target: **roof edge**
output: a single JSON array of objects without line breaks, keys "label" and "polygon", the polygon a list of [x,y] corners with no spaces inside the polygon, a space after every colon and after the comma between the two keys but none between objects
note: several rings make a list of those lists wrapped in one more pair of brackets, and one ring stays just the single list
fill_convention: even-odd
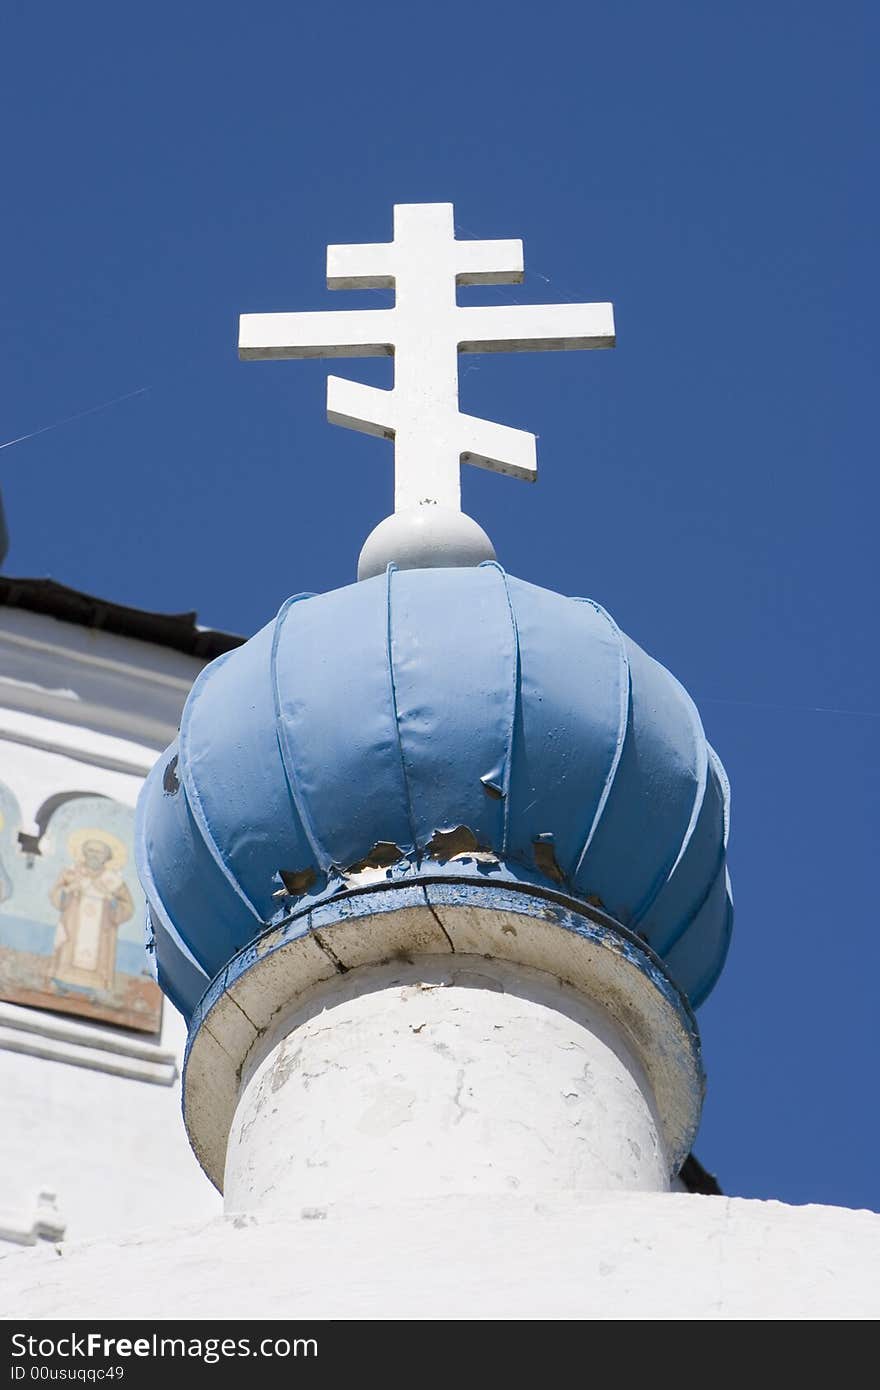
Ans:
[{"label": "roof edge", "polygon": [[170,648],[201,660],[209,661],[244,644],[246,637],[198,626],[196,612],[173,614],[151,612],[120,604],[73,589],[48,578],[15,578],[0,574],[0,607],[15,608],[56,618],[61,621]]}]

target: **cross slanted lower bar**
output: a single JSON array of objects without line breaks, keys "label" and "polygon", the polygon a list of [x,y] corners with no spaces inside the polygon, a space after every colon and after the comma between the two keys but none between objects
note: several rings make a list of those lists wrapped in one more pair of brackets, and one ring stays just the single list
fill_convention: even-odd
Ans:
[{"label": "cross slanted lower bar", "polygon": [[458,394],[458,353],[607,348],[615,345],[613,310],[610,303],[494,306],[459,306],[455,286],[518,283],[524,278],[522,241],[456,241],[452,204],[407,204],[394,207],[394,239],[390,243],[328,246],[327,287],[339,289],[394,288],[394,308],[357,311],[247,314],[240,316],[239,356],[243,359],[266,359],[395,356],[394,387],[389,391],[330,375],[327,385],[327,414],[332,423],[395,440],[395,511],[431,502],[460,510],[460,461],[528,480],[536,477],[536,442],[533,434],[461,413]]}]

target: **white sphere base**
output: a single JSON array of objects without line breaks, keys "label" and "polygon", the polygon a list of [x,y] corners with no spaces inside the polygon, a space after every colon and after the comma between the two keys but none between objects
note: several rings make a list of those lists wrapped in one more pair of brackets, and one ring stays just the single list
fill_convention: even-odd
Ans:
[{"label": "white sphere base", "polygon": [[338,1200],[386,1201],[461,1193],[520,1194],[597,1190],[666,1191],[671,1173],[649,1084],[622,1028],[601,1008],[543,972],[497,960],[423,956],[414,964],[395,963],[357,969],[323,986],[268,1034],[242,1090],[229,1138],[224,1185],[226,1211],[299,1211]]},{"label": "white sphere base", "polygon": [[448,567],[470,567],[496,558],[492,542],[476,521],[460,511],[433,503],[426,503],[417,507],[396,512],[379,523],[366,540],[360,554],[358,565],[358,581],[384,573],[389,563],[393,563],[400,569]]}]

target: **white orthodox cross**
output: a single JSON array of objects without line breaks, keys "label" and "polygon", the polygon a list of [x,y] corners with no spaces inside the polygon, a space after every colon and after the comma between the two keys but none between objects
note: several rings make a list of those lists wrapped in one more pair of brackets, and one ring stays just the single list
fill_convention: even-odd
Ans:
[{"label": "white orthodox cross", "polygon": [[394,239],[391,243],[327,246],[327,286],[332,289],[394,288],[394,308],[350,311],[242,314],[238,355],[243,359],[321,358],[394,355],[394,387],[388,391],[330,375],[327,385],[327,415],[331,422],[395,441],[395,512],[430,503],[460,511],[460,461],[528,480],[536,477],[536,439],[530,433],[461,413],[458,395],[458,353],[602,348],[615,346],[615,334],[611,303],[495,306],[458,306],[455,286],[518,283],[524,278],[522,241],[456,241],[452,204],[398,204],[394,208]]}]

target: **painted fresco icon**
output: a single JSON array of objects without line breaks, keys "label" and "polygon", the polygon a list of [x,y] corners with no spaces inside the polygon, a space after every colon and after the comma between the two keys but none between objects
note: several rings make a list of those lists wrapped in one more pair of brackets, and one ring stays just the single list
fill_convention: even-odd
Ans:
[{"label": "painted fresco icon", "polygon": [[47,804],[45,822],[37,815],[42,831],[37,845],[20,843],[21,814],[11,791],[0,782],[0,999],[154,1033],[160,1030],[162,1001],[142,939],[145,905],[131,855],[133,811],[111,799],[89,794],[72,794]]},{"label": "painted fresco icon", "polygon": [[52,964],[52,983],[64,993],[72,989],[91,991],[112,990],[115,973],[116,947],[119,927],[134,915],[134,903],[120,871],[128,856],[125,846],[113,835],[94,827],[87,827],[72,833],[67,842],[72,864],[62,870],[50,891],[50,900],[61,916],[55,934]]}]

